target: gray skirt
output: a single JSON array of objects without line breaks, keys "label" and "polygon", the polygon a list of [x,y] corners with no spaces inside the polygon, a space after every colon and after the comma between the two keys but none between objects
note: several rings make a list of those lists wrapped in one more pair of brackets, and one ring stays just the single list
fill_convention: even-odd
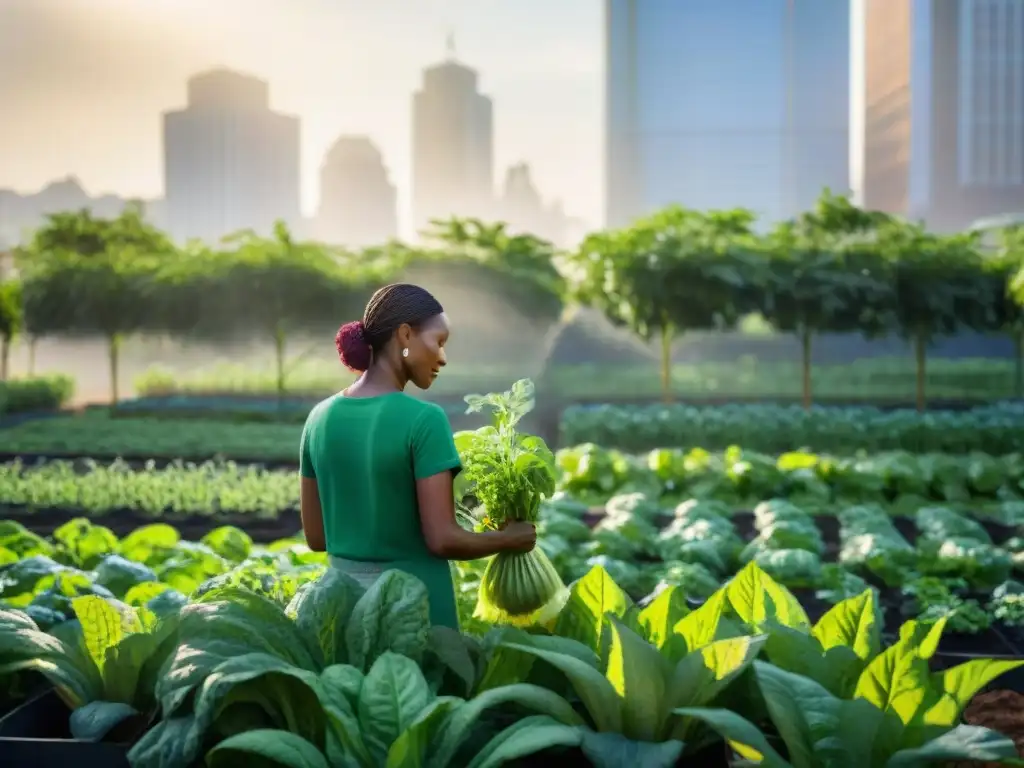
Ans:
[{"label": "gray skirt", "polygon": [[357,561],[351,560],[331,555],[329,559],[330,567],[337,569],[351,577],[366,590],[389,568],[388,563]]}]

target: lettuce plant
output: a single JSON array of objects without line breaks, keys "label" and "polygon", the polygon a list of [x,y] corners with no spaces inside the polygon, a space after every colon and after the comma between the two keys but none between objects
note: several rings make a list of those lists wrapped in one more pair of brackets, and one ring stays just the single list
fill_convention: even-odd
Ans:
[{"label": "lettuce plant", "polygon": [[175,616],[161,621],[145,609],[140,610],[96,596],[76,597],[72,602],[76,620],[60,624],[52,634],[42,632],[27,615],[14,611],[0,611],[0,676],[23,670],[37,671],[49,680],[60,697],[71,710],[70,727],[73,737],[86,740],[99,740],[124,721],[134,718],[146,723],[156,708],[155,690],[161,666],[174,646],[177,621]]},{"label": "lettuce plant", "polygon": [[834,696],[814,681],[763,662],[754,662],[755,676],[764,696],[773,732],[786,748],[787,758],[781,755],[765,732],[739,714],[723,709],[680,708],[676,714],[704,722],[726,739],[745,765],[755,764],[767,768],[862,768],[867,765],[885,768],[925,768],[950,760],[997,761],[1016,758],[1016,748],[1011,740],[985,728],[963,725],[952,727],[928,726],[925,716],[919,720],[913,702],[922,698],[913,690],[890,690],[890,705],[865,697],[845,699]]}]

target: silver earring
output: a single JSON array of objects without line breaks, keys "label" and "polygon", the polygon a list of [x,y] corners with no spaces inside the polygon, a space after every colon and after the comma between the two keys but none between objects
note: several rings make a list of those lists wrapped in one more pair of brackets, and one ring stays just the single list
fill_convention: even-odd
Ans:
[{"label": "silver earring", "polygon": [[402,357],[404,358],[408,358],[409,354],[409,349],[407,348],[403,348],[402,353]]}]

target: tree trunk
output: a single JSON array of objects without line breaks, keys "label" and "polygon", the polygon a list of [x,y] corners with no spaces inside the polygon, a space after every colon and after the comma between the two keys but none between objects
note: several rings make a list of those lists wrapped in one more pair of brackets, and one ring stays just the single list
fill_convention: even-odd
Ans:
[{"label": "tree trunk", "polygon": [[800,331],[801,351],[802,381],[802,404],[805,409],[810,409],[812,404],[811,359],[812,335],[811,330],[805,327]]},{"label": "tree trunk", "polygon": [[670,324],[666,323],[661,327],[661,356],[660,367],[662,396],[664,403],[670,403],[673,401],[672,378],[672,363],[671,346],[673,334],[672,328]]},{"label": "tree trunk", "polygon": [[5,337],[0,340],[0,381],[7,381],[9,374],[9,366],[11,346],[11,340]]},{"label": "tree trunk", "polygon": [[286,390],[286,373],[285,368],[286,362],[285,358],[286,350],[286,337],[284,331],[276,328],[274,337],[275,347],[276,387],[279,404],[283,401]]},{"label": "tree trunk", "polygon": [[1014,386],[1014,397],[1018,399],[1024,398],[1024,331],[1019,331],[1014,334],[1015,365]]},{"label": "tree trunk", "polygon": [[28,339],[28,352],[27,375],[28,378],[34,377],[36,364],[36,348],[37,340],[35,336],[30,336]]},{"label": "tree trunk", "polygon": [[108,356],[110,381],[111,403],[116,406],[119,401],[119,356],[122,344],[122,335],[114,333],[108,337]]},{"label": "tree trunk", "polygon": [[926,407],[926,341],[923,333],[917,333],[914,338],[914,347],[916,366],[916,407],[919,412],[923,412]]}]

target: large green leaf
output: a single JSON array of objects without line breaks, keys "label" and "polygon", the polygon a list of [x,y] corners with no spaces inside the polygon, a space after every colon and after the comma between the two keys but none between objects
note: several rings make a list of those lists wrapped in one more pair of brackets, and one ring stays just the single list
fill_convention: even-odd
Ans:
[{"label": "large green leaf", "polygon": [[363,681],[359,695],[358,716],[363,738],[376,764],[383,765],[393,744],[416,720],[434,698],[416,662],[399,654],[387,651],[380,655],[370,668]]},{"label": "large green leaf", "polygon": [[583,732],[580,727],[568,726],[541,714],[524,718],[501,731],[490,740],[474,757],[467,768],[497,768],[504,765],[508,762],[533,755],[543,750],[555,747],[570,747],[579,746],[583,738]]},{"label": "large green leaf", "polygon": [[269,729],[257,729],[237,734],[221,742],[206,754],[207,768],[232,768],[243,765],[253,768],[330,768],[327,759],[315,746],[298,735],[285,731]]},{"label": "large green leaf", "polygon": [[345,630],[350,664],[364,670],[368,669],[379,656],[387,651],[403,655],[417,662],[421,660],[429,640],[429,598],[425,585],[412,575],[396,570],[389,570],[382,574],[358,601],[352,611]]},{"label": "large green leaf", "polygon": [[726,596],[732,610],[742,621],[755,630],[769,618],[773,618],[783,625],[795,628],[803,628],[811,626],[806,614],[790,591],[773,579],[752,561],[733,577],[725,587]]},{"label": "large green leaf", "polygon": [[648,640],[657,647],[661,648],[672,634],[679,621],[690,613],[685,591],[677,586],[669,586],[664,589],[646,606],[637,615],[637,622],[643,629]]},{"label": "large green leaf", "polygon": [[851,647],[841,644],[837,644],[825,651],[817,638],[802,631],[769,622],[767,639],[764,647],[766,660],[785,670],[810,678],[840,698],[848,698],[852,696],[859,677],[866,664]]},{"label": "large green leaf", "polygon": [[851,648],[857,656],[866,662],[879,653],[881,646],[881,618],[873,590],[868,589],[859,595],[842,601],[833,606],[814,626],[812,634],[818,640],[825,651],[838,646],[845,646]]},{"label": "large green leaf", "polygon": [[128,704],[120,702],[94,701],[74,710],[71,714],[69,720],[69,725],[72,736],[76,739],[87,741],[100,741],[116,726],[125,720],[140,714],[135,708]]},{"label": "large green leaf", "polygon": [[665,706],[666,685],[669,669],[669,663],[656,648],[614,618],[609,617],[611,640],[606,677],[621,700],[623,730],[633,738],[646,741],[659,740],[663,723],[666,717]]},{"label": "large green leaf", "polygon": [[594,566],[590,571],[570,586],[570,595],[555,623],[554,631],[556,635],[576,640],[594,650],[601,659],[605,659],[610,638],[605,620],[608,614],[621,618],[625,616],[632,603],[629,597],[614,581],[602,566]]},{"label": "large green leaf", "polygon": [[298,592],[286,609],[286,614],[293,619],[300,630],[308,634],[320,649],[326,664],[349,663],[348,650],[346,642],[346,628],[357,603],[364,593],[363,589],[356,581],[339,569],[328,568],[320,578],[308,584]]},{"label": "large green leaf", "polygon": [[[319,747],[324,745],[326,718],[321,702],[319,679],[317,675],[269,654],[252,653],[226,660],[212,671],[197,690],[193,707],[193,721],[186,737],[186,746],[189,753],[200,754],[207,735],[221,719],[230,716],[231,730],[238,731],[270,726],[296,733]],[[218,728],[223,733],[228,729]]]},{"label": "large green leaf", "polygon": [[782,758],[770,744],[763,733],[752,723],[741,716],[729,710],[712,708],[688,708],[675,709],[675,714],[701,721],[729,742],[732,748],[738,755],[751,763],[767,768],[792,768],[791,764]]},{"label": "large green leaf", "polygon": [[762,662],[755,662],[756,676],[772,721],[786,745],[790,761],[795,768],[811,768],[823,764],[843,768],[860,768],[872,764],[872,750],[875,735],[881,724],[884,715],[868,703],[860,700],[845,701],[833,696],[821,686],[813,681]]},{"label": "large green leaf", "polygon": [[701,707],[711,703],[745,670],[753,663],[766,639],[764,636],[735,638],[716,641],[689,654],[677,664],[672,673],[668,689],[667,704],[670,709],[685,707]]},{"label": "large green leaf", "polygon": [[454,709],[441,727],[428,763],[429,768],[447,768],[461,745],[465,742],[484,710],[505,704],[514,704],[541,715],[548,716],[555,721],[574,728],[583,727],[583,720],[566,700],[547,689],[528,684],[513,684],[491,689],[484,692]]},{"label": "large green leaf", "polygon": [[930,687],[930,673],[927,661],[918,652],[919,645],[908,637],[891,646],[873,659],[860,675],[854,693],[855,697],[864,699],[883,711],[890,711],[897,715],[902,723],[909,724],[928,700]]},{"label": "large green leaf", "polygon": [[718,638],[724,612],[727,605],[727,597],[724,589],[720,589],[705,601],[701,606],[678,621],[673,628],[673,634],[662,649],[670,659],[676,660],[712,642]]},{"label": "large green leaf", "polygon": [[406,730],[400,734],[387,753],[386,768],[423,768],[429,758],[428,750],[441,724],[455,708],[462,704],[463,700],[456,697],[441,697],[433,700],[424,708]]},{"label": "large green leaf", "polygon": [[622,702],[615,688],[602,673],[587,663],[568,655],[525,645],[509,644],[508,647],[532,654],[554,666],[565,674],[582,702],[598,731],[613,732],[622,732],[624,725]]},{"label": "large green leaf", "polygon": [[988,729],[967,725],[961,725],[918,748],[903,750],[895,754],[886,764],[886,768],[924,768],[949,761],[999,762],[1019,757],[1013,741]]},{"label": "large green leaf", "polygon": [[978,692],[999,676],[1014,669],[1024,666],[1024,661],[1018,660],[975,659],[931,675],[931,683],[937,700],[929,706],[923,717],[924,723],[942,725],[952,727],[959,722],[962,712]]}]

